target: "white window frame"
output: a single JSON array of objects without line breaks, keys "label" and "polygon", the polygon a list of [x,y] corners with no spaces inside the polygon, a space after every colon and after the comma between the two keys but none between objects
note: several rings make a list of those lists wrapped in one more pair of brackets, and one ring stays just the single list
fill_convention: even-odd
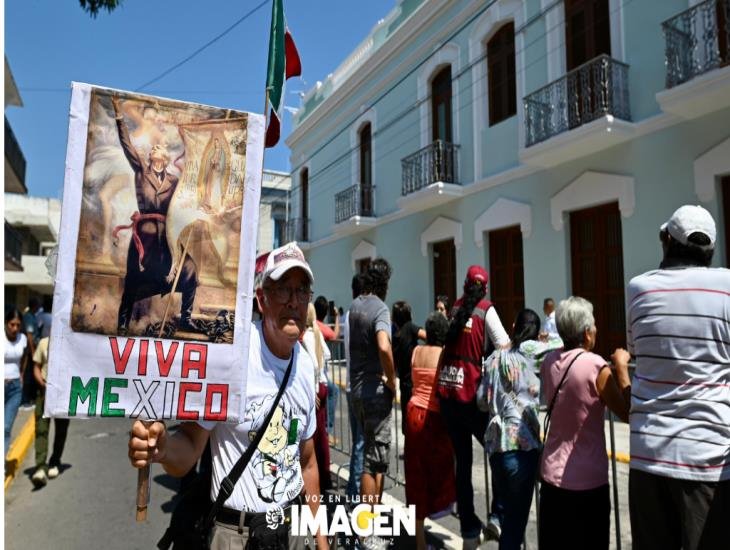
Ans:
[{"label": "white window frame", "polygon": [[501,229],[519,224],[524,240],[530,237],[532,229],[532,214],[531,205],[500,197],[475,220],[474,225],[474,241],[477,247],[481,248],[484,244],[484,233],[491,231]]},{"label": "white window frame", "polygon": [[456,251],[460,250],[463,242],[463,238],[462,223],[439,215],[423,232],[420,237],[422,255],[425,257],[428,256],[428,245],[432,243],[453,239]]},{"label": "white window frame", "polygon": [[[487,77],[486,44],[503,25],[512,21],[516,32],[525,22],[523,0],[501,0],[486,10],[475,23],[469,36],[469,62],[472,66],[472,82],[474,113],[474,165],[475,181],[483,177],[482,140],[482,129],[488,126],[489,116],[488,107],[489,103]],[[524,33],[515,32],[515,68],[518,133],[518,144],[524,143],[524,118],[525,74]],[[483,58],[477,62],[481,55]]]},{"label": "white window frame", "polygon": [[376,252],[376,246],[368,241],[364,240],[361,240],[351,253],[351,264],[353,272],[356,272],[357,260],[373,259],[377,257]]},{"label": "white window frame", "polygon": [[730,138],[727,138],[697,158],[693,163],[694,175],[694,184],[695,192],[701,202],[710,202],[716,198],[716,187],[717,178],[730,174]]},{"label": "white window frame", "polygon": [[[567,73],[567,50],[565,40],[566,27],[565,16],[565,2],[561,2],[550,9],[545,16],[548,83],[555,81]],[[625,0],[609,0],[609,15],[611,50],[611,57],[619,61],[626,62],[625,53],[624,4]],[[541,0],[541,10],[545,10],[553,4],[553,0]]]},{"label": "white window frame", "polygon": [[433,79],[437,72],[447,65],[451,65],[452,85],[452,133],[455,145],[460,142],[459,119],[459,78],[455,78],[461,70],[460,55],[460,47],[454,43],[447,43],[437,50],[422,67],[417,76],[417,99],[419,104],[420,128],[420,147],[423,148],[432,143],[431,137],[432,133],[430,86]]},{"label": "white window frame", "polygon": [[360,146],[359,135],[364,125],[369,123],[371,127],[371,163],[372,183],[374,187],[377,181],[376,176],[376,168],[377,166],[375,148],[375,135],[377,127],[377,118],[375,108],[370,108],[361,114],[351,127],[350,132],[351,158],[351,187],[360,183]]},{"label": "white window frame", "polygon": [[624,219],[632,216],[635,208],[635,182],[633,177],[602,172],[586,171],[556,194],[550,199],[551,217],[551,223],[556,232],[564,229],[566,213],[611,202],[618,201],[621,214]]}]

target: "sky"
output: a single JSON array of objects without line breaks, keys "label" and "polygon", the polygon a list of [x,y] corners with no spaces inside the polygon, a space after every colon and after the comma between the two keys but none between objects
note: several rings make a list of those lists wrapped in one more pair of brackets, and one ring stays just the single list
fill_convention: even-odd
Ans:
[{"label": "sky", "polygon": [[[81,9],[78,0],[5,0],[5,54],[20,92],[24,107],[8,107],[6,114],[27,161],[26,184],[31,196],[62,198],[71,81],[75,81],[133,91],[162,73],[224,31],[237,20],[260,4],[262,0],[222,0],[206,2],[189,0],[126,0],[112,13],[101,12],[95,20]],[[263,112],[271,1],[187,63],[156,82],[138,91],[152,95],[259,113]],[[289,0],[284,2],[287,22],[301,56],[303,68],[302,80],[292,79],[287,82],[286,106],[299,107],[298,93],[311,88],[335,69],[395,5],[396,0]],[[265,153],[265,168],[288,172],[290,151],[284,142],[291,129],[291,115],[286,113],[280,143]]]}]

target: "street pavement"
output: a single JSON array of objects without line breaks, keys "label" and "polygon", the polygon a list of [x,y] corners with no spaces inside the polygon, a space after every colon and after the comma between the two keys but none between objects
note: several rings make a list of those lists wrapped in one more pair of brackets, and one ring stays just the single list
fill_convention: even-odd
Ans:
[{"label": "street pavement", "polygon": [[[135,499],[137,472],[129,464],[127,457],[127,434],[132,422],[122,419],[73,420],[69,430],[61,475],[42,489],[34,489],[30,479],[34,463],[34,449],[28,453],[17,477],[5,494],[5,547],[9,550],[24,550],[47,547],[61,550],[86,548],[125,549],[153,549],[168,525],[179,481],[165,474],[159,465],[153,465],[151,497],[147,523],[135,523]],[[427,524],[430,542],[439,548],[460,548],[458,520],[454,514]],[[628,465],[618,463],[617,468],[622,549],[631,548],[628,512]],[[387,497],[405,504],[403,462],[396,460],[401,451],[402,437],[398,432],[398,448],[394,422],[391,473],[401,484],[389,479],[386,485]],[[475,443],[473,474],[475,508],[480,518],[486,519],[486,502],[484,456],[480,446]],[[349,432],[344,414],[345,400],[343,394],[338,407],[335,431],[336,446],[344,450],[349,447]],[[339,486],[343,493],[349,460],[346,454],[332,449],[332,470],[340,473]],[[534,502],[526,534],[526,548],[537,549]],[[616,423],[617,450],[628,452],[628,426]],[[611,548],[616,548],[614,515],[611,516]],[[395,548],[413,548],[411,541],[400,540]],[[494,542],[488,542],[481,547],[492,550],[499,546]],[[566,518],[566,533],[570,533],[569,524],[570,518]]]},{"label": "street pavement", "polygon": [[45,548],[65,550],[104,548],[109,550],[124,549],[153,549],[167,526],[178,481],[166,475],[158,464],[152,467],[151,502],[148,511],[148,520],[144,523],[135,523],[137,471],[130,466],[127,456],[127,435],[132,422],[126,419],[94,419],[90,420],[72,420],[62,461],[62,474],[40,489],[34,489],[30,479],[35,461],[33,447],[28,453],[18,475],[5,494],[5,549],[10,550],[27,550]]}]

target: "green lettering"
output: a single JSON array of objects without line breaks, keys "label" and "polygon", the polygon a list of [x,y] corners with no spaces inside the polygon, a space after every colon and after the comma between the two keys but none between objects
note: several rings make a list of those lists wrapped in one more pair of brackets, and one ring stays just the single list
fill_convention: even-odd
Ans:
[{"label": "green lettering", "polygon": [[104,385],[102,406],[101,417],[121,417],[125,416],[125,410],[121,409],[111,408],[110,405],[119,402],[119,395],[112,390],[115,388],[126,388],[128,384],[127,379],[111,378],[106,378],[104,381]]},{"label": "green lettering", "polygon": [[96,407],[99,377],[92,377],[85,386],[80,377],[74,376],[72,379],[69,406],[69,416],[76,416],[77,412],[77,401],[83,403],[88,400],[88,410],[87,415],[91,417],[96,416]]}]

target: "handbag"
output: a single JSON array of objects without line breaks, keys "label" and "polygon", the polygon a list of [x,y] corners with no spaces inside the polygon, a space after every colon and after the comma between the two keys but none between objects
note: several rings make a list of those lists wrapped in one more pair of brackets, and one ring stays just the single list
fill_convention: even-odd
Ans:
[{"label": "handbag", "polygon": [[[256,431],[256,435],[226,477],[222,479],[217,497],[212,504],[209,499],[212,470],[207,475],[198,477],[183,495],[172,515],[170,525],[156,546],[161,550],[167,550],[172,546],[174,550],[208,550],[210,541],[210,535],[216,516],[231,495],[236,484],[247,466],[267,429],[287,385],[293,365],[294,353],[292,353],[285,375],[274,401],[263,423],[262,428]],[[252,526],[250,532],[254,531]]]}]

